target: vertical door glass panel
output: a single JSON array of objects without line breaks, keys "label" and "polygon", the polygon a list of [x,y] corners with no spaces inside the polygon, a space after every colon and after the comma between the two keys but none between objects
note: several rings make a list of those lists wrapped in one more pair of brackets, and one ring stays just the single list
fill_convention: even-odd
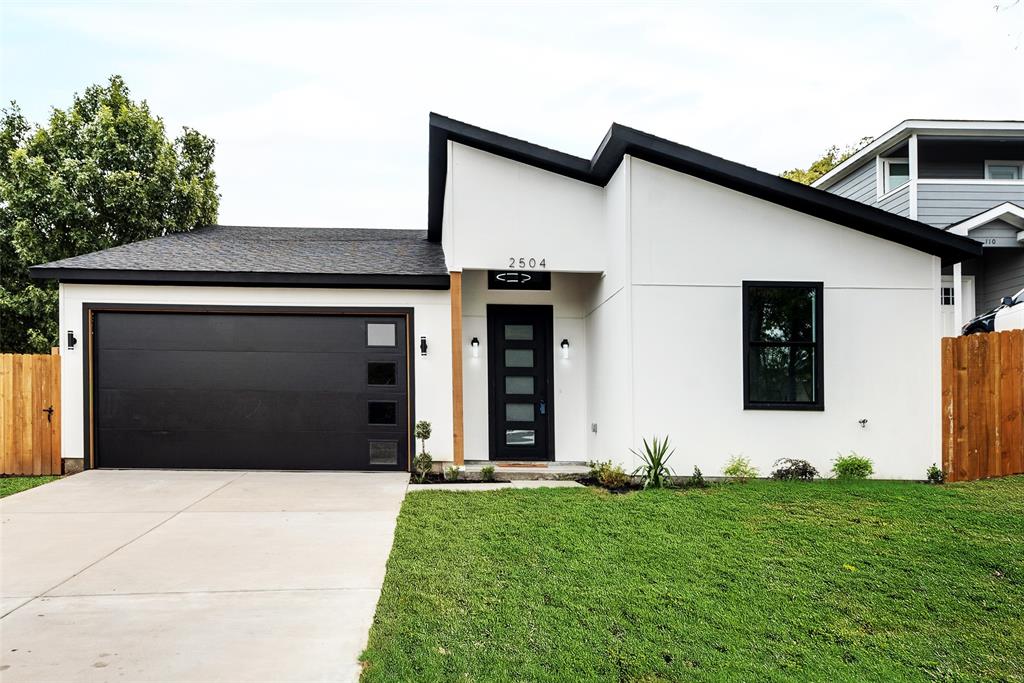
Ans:
[{"label": "vertical door glass panel", "polygon": [[531,349],[505,349],[505,366],[512,368],[532,368],[534,365],[534,351]]},{"label": "vertical door glass panel", "polygon": [[533,325],[527,324],[504,324],[504,336],[505,340],[521,340],[532,341],[534,337],[533,334]]},{"label": "vertical door glass panel", "polygon": [[394,347],[396,344],[396,325],[393,323],[367,323],[367,346],[372,347]]},{"label": "vertical door glass panel", "polygon": [[505,376],[505,390],[506,394],[521,395],[533,395],[535,392],[533,376]]},{"label": "vertical door glass panel", "polygon": [[506,432],[506,445],[511,446],[535,446],[536,434],[535,430],[515,429],[508,429]]},{"label": "vertical door glass panel", "polygon": [[372,465],[396,465],[398,456],[398,443],[395,441],[369,441],[369,463]]},{"label": "vertical door glass panel", "polygon": [[513,422],[534,422],[534,403],[507,403],[505,407],[506,417],[506,421]]}]

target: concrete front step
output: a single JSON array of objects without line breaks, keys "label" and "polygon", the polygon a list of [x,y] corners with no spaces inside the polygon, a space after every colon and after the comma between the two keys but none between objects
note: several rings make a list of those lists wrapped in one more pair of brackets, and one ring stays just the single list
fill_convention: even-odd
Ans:
[{"label": "concrete front step", "polygon": [[427,491],[432,490],[470,492],[488,491],[506,489],[558,488],[569,487],[582,487],[583,485],[575,481],[561,480],[515,480],[506,482],[443,483],[437,484],[409,484],[408,491]]},{"label": "concrete front step", "polygon": [[466,461],[463,471],[468,479],[476,479],[483,468],[489,465],[495,467],[495,478],[514,481],[563,480],[574,480],[586,476],[591,470],[586,464],[578,462],[538,463],[515,463],[499,461]]}]

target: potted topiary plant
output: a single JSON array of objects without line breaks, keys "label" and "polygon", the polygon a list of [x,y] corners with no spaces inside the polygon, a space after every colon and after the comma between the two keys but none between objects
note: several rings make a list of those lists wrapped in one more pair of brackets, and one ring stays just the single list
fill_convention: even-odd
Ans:
[{"label": "potted topiary plant", "polygon": [[426,440],[430,438],[431,434],[431,422],[421,420],[416,423],[413,436],[421,442],[421,451],[415,458],[413,464],[414,473],[418,483],[424,483],[432,468],[432,459],[426,449]]}]

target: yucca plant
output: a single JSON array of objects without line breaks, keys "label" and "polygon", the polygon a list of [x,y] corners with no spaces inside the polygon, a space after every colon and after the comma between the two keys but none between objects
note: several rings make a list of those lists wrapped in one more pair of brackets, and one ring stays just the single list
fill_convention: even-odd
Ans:
[{"label": "yucca plant", "polygon": [[642,463],[634,472],[634,476],[640,475],[642,479],[644,488],[663,488],[670,485],[671,469],[667,466],[667,462],[674,453],[674,449],[670,450],[669,438],[659,439],[656,435],[650,444],[644,438],[642,451],[630,449],[632,453],[641,459]]}]

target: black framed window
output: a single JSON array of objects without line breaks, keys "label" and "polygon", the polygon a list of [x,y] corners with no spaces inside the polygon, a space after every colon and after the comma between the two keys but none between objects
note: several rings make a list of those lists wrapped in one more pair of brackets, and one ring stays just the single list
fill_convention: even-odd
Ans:
[{"label": "black framed window", "polygon": [[823,410],[823,357],[822,348],[823,282],[751,282],[743,282],[744,409]]}]

